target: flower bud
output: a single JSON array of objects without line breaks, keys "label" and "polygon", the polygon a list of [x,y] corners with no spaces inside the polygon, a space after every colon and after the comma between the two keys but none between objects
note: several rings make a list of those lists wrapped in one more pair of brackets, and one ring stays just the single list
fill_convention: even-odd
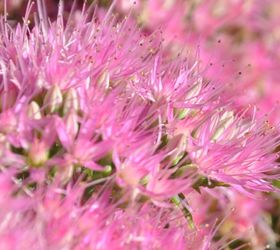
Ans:
[{"label": "flower bud", "polygon": [[132,167],[128,167],[126,166],[119,170],[118,175],[122,184],[124,185],[128,185],[132,187],[136,187],[139,183],[142,177],[138,171]]},{"label": "flower bud", "polygon": [[48,106],[47,107],[47,110],[51,113],[53,113],[57,111],[61,106],[63,102],[63,97],[60,89],[58,85],[54,85],[51,89],[49,89],[44,99],[44,105]]},{"label": "flower bud", "polygon": [[75,89],[72,88],[68,90],[65,96],[64,100],[63,113],[65,114],[69,113],[70,110],[78,111],[79,109],[79,102],[78,95]]},{"label": "flower bud", "polygon": [[105,175],[110,175],[111,174],[113,170],[111,165],[106,165],[103,172]]},{"label": "flower bud", "polygon": [[27,112],[29,118],[30,117],[32,119],[41,119],[42,115],[41,117],[40,106],[34,101],[32,101],[29,105]]},{"label": "flower bud", "polygon": [[48,159],[49,153],[49,152],[46,145],[43,141],[39,141],[37,138],[31,145],[28,154],[28,162],[31,166],[36,167],[42,166]]},{"label": "flower bud", "polygon": [[222,135],[225,130],[234,122],[235,116],[234,118],[234,113],[231,111],[226,111],[220,118],[219,126],[216,129],[211,139],[214,141],[218,140]]},{"label": "flower bud", "polygon": [[73,112],[68,113],[68,114],[65,121],[66,128],[67,132],[73,140],[75,138],[77,134],[79,129],[78,122],[78,118],[75,112],[71,111]]}]

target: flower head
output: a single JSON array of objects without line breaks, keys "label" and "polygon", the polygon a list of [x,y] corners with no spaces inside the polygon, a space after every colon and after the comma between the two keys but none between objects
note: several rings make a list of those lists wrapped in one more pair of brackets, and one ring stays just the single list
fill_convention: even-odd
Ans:
[{"label": "flower head", "polygon": [[3,20],[0,29],[1,36],[0,45],[1,63],[0,94],[3,99],[0,110],[0,184],[5,192],[8,203],[1,206],[0,243],[3,248],[40,249],[50,247],[54,249],[171,249],[210,249],[225,243],[223,238],[219,243],[212,240],[217,230],[209,230],[201,225],[193,225],[192,208],[185,197],[203,188],[213,188],[219,186],[240,191],[247,195],[254,191],[270,191],[275,189],[270,182],[280,177],[274,149],[279,139],[277,129],[267,127],[267,123],[259,122],[249,115],[238,115],[232,107],[220,97],[223,89],[214,82],[209,83],[205,78],[197,60],[177,58],[170,62],[161,47],[161,40],[156,33],[146,36],[128,18],[118,21],[110,10],[105,14],[97,8],[94,14],[84,8],[75,19],[73,12],[64,23],[62,4],[60,5],[57,19],[53,22],[48,22],[43,2],[38,0],[38,18],[31,29],[27,18],[32,6],[30,1],[23,24],[13,28]]}]

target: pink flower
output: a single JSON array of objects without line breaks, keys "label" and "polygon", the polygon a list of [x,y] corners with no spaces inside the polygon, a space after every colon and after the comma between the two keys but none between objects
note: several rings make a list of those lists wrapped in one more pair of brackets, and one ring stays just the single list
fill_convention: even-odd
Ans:
[{"label": "pink flower", "polygon": [[[117,21],[110,11],[105,13],[97,8],[94,14],[84,8],[76,17],[73,11],[65,23],[62,5],[58,8],[58,18],[53,22],[48,22],[43,1],[37,1],[38,16],[32,30],[27,20],[31,9],[31,1],[23,24],[12,28],[3,19],[0,28],[1,37],[0,44],[1,64],[0,93],[3,99],[0,116],[0,185],[4,191],[0,206],[0,247],[4,249],[86,249],[221,249],[227,245],[227,237],[219,235],[217,223],[204,227],[198,219],[192,220],[193,204],[188,204],[188,196],[203,187],[211,189],[221,185],[230,190],[236,190],[248,196],[255,196],[254,191],[275,191],[271,181],[279,178],[276,148],[279,138],[278,128],[273,128],[249,113],[239,114],[222,95],[225,88],[213,82],[209,83],[200,67],[199,58],[177,58],[170,62],[168,55],[161,47],[161,42],[156,33],[146,36],[127,18]],[[222,238],[217,242],[213,239],[215,235]],[[164,19],[173,13],[168,12]],[[177,5],[176,10],[181,11]]]},{"label": "pink flower", "polygon": [[250,121],[246,121],[244,114],[239,117],[228,111],[220,112],[210,118],[212,119],[196,130],[194,137],[191,140],[189,151],[191,152],[190,156],[194,163],[198,165],[198,169],[205,175],[211,178],[230,184],[234,188],[240,191],[250,190],[269,191],[275,190],[268,180],[271,178],[278,178],[278,164],[276,163],[277,155],[270,154],[275,148],[279,140],[278,133],[274,128],[269,126],[266,122]]}]

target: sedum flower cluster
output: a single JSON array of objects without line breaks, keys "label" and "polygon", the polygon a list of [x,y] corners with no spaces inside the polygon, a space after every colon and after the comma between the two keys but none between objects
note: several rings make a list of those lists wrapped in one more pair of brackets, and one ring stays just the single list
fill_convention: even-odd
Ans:
[{"label": "sedum flower cluster", "polygon": [[[106,12],[93,5],[77,13],[74,7],[66,19],[63,10],[63,1],[59,4],[57,18],[53,22],[48,19],[44,2],[37,0],[37,11],[33,23],[29,20],[34,4],[30,0],[22,24],[11,26],[5,12],[1,19],[0,30],[0,226],[0,249],[226,249],[235,240],[222,225],[225,219],[237,217],[242,222],[236,207],[224,212],[223,207],[229,199],[238,200],[241,206],[243,197],[259,198],[262,193],[277,191],[272,182],[279,178],[278,154],[276,148],[279,141],[278,127],[273,127],[264,119],[256,119],[254,109],[235,110],[223,96],[226,87],[206,79],[198,57],[192,58],[177,56],[171,59],[162,47],[162,35],[159,30],[147,36],[128,17],[120,18],[112,13],[114,5]],[[213,204],[223,210],[220,214],[210,213]],[[215,205],[217,198],[220,203]]]}]

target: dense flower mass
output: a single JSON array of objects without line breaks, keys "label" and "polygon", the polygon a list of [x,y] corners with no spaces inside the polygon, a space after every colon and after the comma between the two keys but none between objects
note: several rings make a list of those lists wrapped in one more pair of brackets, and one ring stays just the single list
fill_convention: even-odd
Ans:
[{"label": "dense flower mass", "polygon": [[225,83],[231,83],[227,97],[231,97],[234,91],[239,97],[233,100],[239,108],[248,104],[257,104],[261,114],[267,113],[274,109],[275,116],[271,120],[279,122],[279,110],[278,106],[280,89],[278,72],[279,64],[279,17],[280,10],[278,0],[231,0],[225,1],[215,0],[117,0],[119,10],[127,13],[131,9],[141,22],[150,30],[161,28],[165,39],[165,44],[177,49],[187,49],[192,51],[199,47],[199,51],[201,62],[207,70],[204,76],[211,80]]},{"label": "dense flower mass", "polygon": [[[228,88],[215,81],[208,81],[198,56],[184,57],[180,55],[171,58],[170,53],[165,51],[162,31],[156,31],[148,35],[139,28],[132,19],[114,14],[114,4],[106,12],[95,5],[88,6],[84,5],[81,11],[72,10],[66,18],[63,8],[63,0],[59,3],[56,21],[48,19],[44,1],[38,0],[36,4],[37,12],[32,20],[30,13],[34,11],[34,3],[29,1],[23,23],[10,24],[5,12],[0,25],[0,243],[0,249],[221,249],[256,245],[274,244],[276,240],[268,225],[258,218],[262,211],[270,209],[274,204],[260,205],[260,199],[266,199],[267,192],[276,191],[275,182],[280,177],[278,159],[279,128],[270,124],[265,118],[256,118],[253,106],[241,111],[223,97]],[[242,235],[251,226],[258,228],[250,236],[255,239],[260,234],[264,234],[262,242],[250,242],[250,238]],[[255,209],[252,218],[240,212],[246,205]],[[235,204],[228,210],[228,204]]]}]

